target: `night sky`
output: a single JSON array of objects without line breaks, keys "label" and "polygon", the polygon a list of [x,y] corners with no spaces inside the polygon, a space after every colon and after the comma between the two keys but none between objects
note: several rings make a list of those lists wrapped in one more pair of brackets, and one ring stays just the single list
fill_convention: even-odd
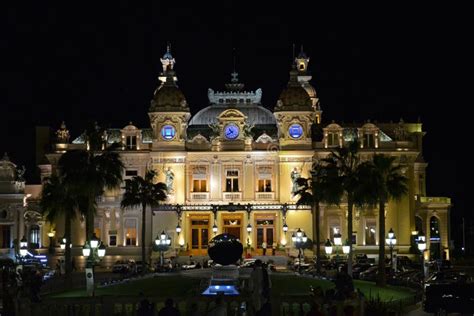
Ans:
[{"label": "night sky", "polygon": [[[300,44],[311,58],[310,69],[323,111],[323,122],[398,121],[401,117],[407,122],[421,120],[427,133],[424,139],[424,157],[428,164],[428,194],[434,196],[449,196],[453,198],[453,227],[459,227],[461,215],[470,216],[465,188],[467,183],[466,158],[460,151],[469,147],[466,108],[472,104],[472,98],[463,98],[462,94],[469,88],[464,76],[472,76],[466,62],[472,37],[468,31],[468,17],[462,14],[463,8],[432,7],[416,8],[347,8],[347,12],[308,8],[304,2],[288,3],[280,8],[276,3],[260,8],[255,3],[231,2],[224,4],[203,6],[203,2],[192,2],[193,6],[168,1],[162,5],[136,2],[133,7],[122,1],[113,1],[109,7],[94,1],[93,6],[48,7],[44,2],[6,8],[1,13],[2,33],[0,37],[1,61],[0,77],[1,83],[0,104],[3,114],[0,137],[3,151],[7,151],[14,163],[27,165],[29,179],[34,180],[34,128],[38,125],[50,125],[56,129],[64,119],[74,138],[79,135],[88,120],[97,120],[102,126],[122,128],[130,121],[140,127],[149,127],[147,112],[161,67],[160,58],[165,51],[167,41],[171,42],[180,86],[194,114],[207,105],[207,89],[222,90],[230,78],[234,47],[236,52],[236,68],[248,90],[263,89],[263,104],[272,110],[281,90],[287,84],[293,42],[299,51]],[[453,236],[459,240],[461,230],[453,229]]]}]

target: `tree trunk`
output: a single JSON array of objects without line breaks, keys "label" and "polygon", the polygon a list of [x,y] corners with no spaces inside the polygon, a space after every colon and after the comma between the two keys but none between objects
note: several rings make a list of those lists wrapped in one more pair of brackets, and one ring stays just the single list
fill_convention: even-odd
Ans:
[{"label": "tree trunk", "polygon": [[72,264],[71,248],[70,246],[72,242],[71,239],[71,230],[72,226],[71,219],[71,215],[70,211],[66,211],[65,218],[65,236],[66,240],[65,249],[65,265],[66,283],[71,280]]},{"label": "tree trunk", "polygon": [[146,226],[145,227],[146,223],[145,217],[146,215],[146,204],[142,204],[142,234],[141,238],[142,258],[142,274],[145,274],[146,272],[146,265],[145,256],[146,258],[145,249],[145,240],[146,232],[145,234]]},{"label": "tree trunk", "polygon": [[316,232],[316,236],[315,234],[316,240],[316,267],[318,275],[320,274],[321,266],[321,262],[320,253],[321,255],[320,246],[320,203],[316,201],[315,206],[315,213],[316,221],[315,219]]},{"label": "tree trunk", "polygon": [[379,258],[378,269],[377,286],[386,286],[385,263],[385,202],[380,200],[379,205]]},{"label": "tree trunk", "polygon": [[[89,198],[89,202],[87,206],[88,208],[86,214],[86,240],[89,241],[91,240],[94,233],[94,211],[92,206],[94,202],[93,198]],[[100,239],[100,236],[96,236],[96,237]]]},{"label": "tree trunk", "polygon": [[350,194],[348,197],[348,204],[347,231],[347,238],[349,242],[349,251],[347,263],[347,271],[348,275],[352,277],[353,255],[352,234],[353,236],[353,202],[352,197]]}]

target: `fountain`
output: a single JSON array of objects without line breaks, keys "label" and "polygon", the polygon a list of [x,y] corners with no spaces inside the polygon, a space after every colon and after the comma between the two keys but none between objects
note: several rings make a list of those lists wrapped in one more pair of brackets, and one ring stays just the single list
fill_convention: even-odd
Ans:
[{"label": "fountain", "polygon": [[209,241],[208,255],[216,264],[212,266],[212,274],[209,285],[206,290],[201,294],[206,295],[239,295],[238,288],[237,289],[239,273],[238,267],[236,264],[241,257],[243,252],[243,247],[239,240],[235,236],[228,234],[219,234]]}]

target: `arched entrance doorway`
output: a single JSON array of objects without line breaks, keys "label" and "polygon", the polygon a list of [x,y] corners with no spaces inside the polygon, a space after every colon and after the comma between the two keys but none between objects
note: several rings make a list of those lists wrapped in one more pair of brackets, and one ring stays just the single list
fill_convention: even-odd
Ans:
[{"label": "arched entrance doorway", "polygon": [[441,259],[441,248],[440,229],[439,220],[437,217],[433,216],[430,219],[430,256],[431,260],[434,260]]}]

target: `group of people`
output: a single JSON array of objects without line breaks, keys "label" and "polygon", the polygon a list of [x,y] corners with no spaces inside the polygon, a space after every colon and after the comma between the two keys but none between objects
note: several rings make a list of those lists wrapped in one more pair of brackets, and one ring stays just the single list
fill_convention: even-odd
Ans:
[{"label": "group of people", "polygon": [[[267,248],[268,246],[266,242],[264,240],[261,244],[262,252],[264,257],[266,254]],[[277,247],[277,243],[273,242],[272,247],[272,254],[274,257],[275,253]]]},{"label": "group of people", "polygon": [[[248,286],[248,290],[250,295],[250,300],[249,304],[243,304],[242,309],[251,309],[253,315],[263,316],[272,314],[270,300],[271,281],[268,273],[267,266],[259,259],[257,259],[253,270],[250,275]],[[211,316],[227,316],[227,306],[222,295],[217,295],[215,300],[210,309],[204,315]],[[141,299],[139,305],[138,303],[137,315],[142,316],[146,316],[153,315],[155,308],[154,304],[149,301],[142,292],[140,294]],[[165,306],[161,308],[158,314],[160,316],[179,316],[180,314],[173,300],[170,298],[165,301]],[[200,315],[198,307],[195,302],[191,307],[191,315],[196,316]]]}]

